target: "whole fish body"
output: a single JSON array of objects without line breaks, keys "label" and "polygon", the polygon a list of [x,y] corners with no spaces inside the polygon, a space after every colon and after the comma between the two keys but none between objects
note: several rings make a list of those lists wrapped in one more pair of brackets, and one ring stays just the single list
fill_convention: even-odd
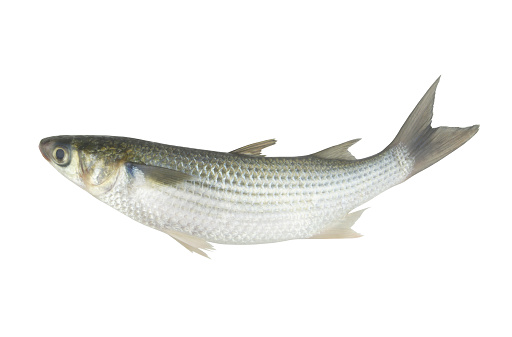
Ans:
[{"label": "whole fish body", "polygon": [[433,101],[439,78],[430,88],[411,114],[392,143],[376,155],[362,159],[355,159],[347,149],[359,140],[350,141],[307,156],[295,157],[261,157],[261,149],[275,144],[274,140],[263,141],[240,148],[229,153],[192,149],[121,137],[99,136],[61,136],[45,138],[39,143],[42,154],[59,172],[103,202],[141,223],[169,234],[188,249],[206,256],[205,251],[213,248],[208,242],[228,244],[256,244],[308,238],[346,238],[359,236],[351,227],[363,211],[350,212],[389,188],[402,182],[441,159],[462,145],[478,131],[478,125],[467,128],[431,128]]}]

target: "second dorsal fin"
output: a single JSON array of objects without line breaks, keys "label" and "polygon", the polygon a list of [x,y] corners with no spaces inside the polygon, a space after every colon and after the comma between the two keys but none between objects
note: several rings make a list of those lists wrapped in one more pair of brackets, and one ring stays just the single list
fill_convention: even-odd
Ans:
[{"label": "second dorsal fin", "polygon": [[327,159],[353,160],[357,160],[347,149],[362,139],[359,138],[345,142],[341,144],[330,147],[321,151],[315,153],[311,155],[318,158]]},{"label": "second dorsal fin", "polygon": [[265,156],[261,154],[261,150],[267,147],[274,145],[277,141],[274,139],[268,139],[270,140],[261,141],[256,143],[250,144],[240,148],[239,148],[229,152],[231,153],[236,154],[248,155],[257,156]]}]

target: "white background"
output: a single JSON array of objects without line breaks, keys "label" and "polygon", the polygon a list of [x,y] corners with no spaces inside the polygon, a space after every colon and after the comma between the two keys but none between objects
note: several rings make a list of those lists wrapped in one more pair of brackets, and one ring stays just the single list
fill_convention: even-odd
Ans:
[{"label": "white background", "polygon": [[[502,1],[369,1],[353,2],[331,1],[3,1],[0,6],[1,215],[0,240],[0,336],[510,336],[512,332],[510,185],[511,93],[510,11]],[[308,154],[360,136],[364,139],[351,150],[358,158],[374,154],[389,144],[418,100],[439,75],[443,76],[438,88],[433,125],[459,126],[481,124],[481,130],[471,141],[436,165],[367,203],[370,207],[354,228],[366,236],[352,240],[302,240],[257,246],[217,246],[211,260],[190,253],[166,235],[139,224],[104,205],[59,175],[39,154],[39,139],[60,134],[100,134],[126,136],[188,147],[227,151],[253,142],[276,137],[279,143],[266,151],[266,155],[289,156]]]}]

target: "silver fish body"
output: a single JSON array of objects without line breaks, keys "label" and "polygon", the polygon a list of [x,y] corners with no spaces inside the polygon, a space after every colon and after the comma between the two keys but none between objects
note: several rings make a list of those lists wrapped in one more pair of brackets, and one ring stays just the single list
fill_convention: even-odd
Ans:
[{"label": "silver fish body", "polygon": [[123,170],[111,190],[98,196],[99,199],[135,220],[151,227],[162,230],[168,229],[193,235],[211,242],[230,244],[248,244],[265,243],[312,237],[344,218],[350,211],[387,189],[405,180],[412,168],[412,160],[403,149],[391,149],[381,155],[355,162],[324,159],[312,157],[290,158],[258,158],[241,155],[196,151],[174,147],[165,151],[173,159],[166,163],[151,163],[188,173],[198,179],[169,187],[147,183],[142,172],[135,168]]},{"label": "silver fish body", "polygon": [[61,136],[42,139],[40,146],[43,156],[66,177],[102,201],[138,222],[167,233],[190,250],[205,255],[203,251],[213,248],[208,242],[228,244],[256,244],[308,238],[343,238],[360,236],[350,228],[359,217],[362,211],[350,212],[389,188],[402,182],[446,156],[471,138],[478,131],[478,126],[461,129],[443,127],[434,129],[430,126],[436,81],[415,108],[393,142],[381,152],[373,156],[357,160],[347,150],[356,140],[344,143],[308,156],[271,158],[258,156],[262,148],[275,144],[272,140],[253,144],[227,153],[223,153],[172,146],[127,138],[99,136]]}]

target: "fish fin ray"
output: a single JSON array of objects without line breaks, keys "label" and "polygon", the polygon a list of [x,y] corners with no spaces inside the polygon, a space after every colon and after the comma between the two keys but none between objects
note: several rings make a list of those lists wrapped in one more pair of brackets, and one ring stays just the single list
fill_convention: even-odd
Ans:
[{"label": "fish fin ray", "polygon": [[168,185],[175,186],[183,182],[188,181],[192,181],[197,179],[197,177],[191,175],[183,172],[167,168],[160,167],[128,162],[126,164],[129,172],[133,172],[134,168],[140,171],[144,174],[144,178],[148,180],[152,181],[157,184],[165,186]]},{"label": "fish fin ray", "polygon": [[204,250],[209,251],[214,250],[214,247],[204,239],[191,235],[172,230],[166,229],[161,230],[166,233],[191,252],[196,253],[209,259],[209,257]]},{"label": "fish fin ray", "polygon": [[312,154],[311,156],[324,159],[352,160],[356,160],[356,158],[350,153],[348,149],[357,142],[361,140],[360,138],[345,142],[341,144],[333,146],[328,148]]},{"label": "fish fin ray", "polygon": [[312,239],[329,239],[352,238],[356,238],[362,236],[362,235],[351,229],[351,228],[360,217],[361,215],[366,209],[362,209],[348,214],[343,218],[334,222],[331,226],[317,234],[309,238]]},{"label": "fish fin ray", "polygon": [[247,145],[229,152],[229,153],[246,155],[255,156],[264,156],[261,152],[263,149],[273,145],[277,142],[275,139],[270,139],[268,140],[262,141]]},{"label": "fish fin ray", "polygon": [[432,128],[431,123],[433,115],[433,108],[436,89],[440,79],[440,76],[428,90],[416,106],[407,119],[395,138],[384,151],[397,146],[401,144],[405,146],[410,156],[414,157],[414,165],[412,170],[407,179],[437,162],[461,146],[476,134],[480,125],[476,125],[464,128],[452,127],[444,127]]}]

